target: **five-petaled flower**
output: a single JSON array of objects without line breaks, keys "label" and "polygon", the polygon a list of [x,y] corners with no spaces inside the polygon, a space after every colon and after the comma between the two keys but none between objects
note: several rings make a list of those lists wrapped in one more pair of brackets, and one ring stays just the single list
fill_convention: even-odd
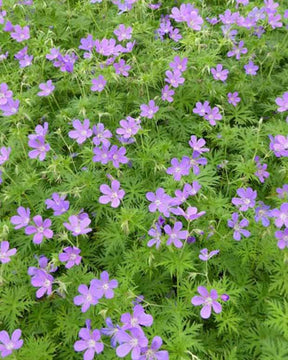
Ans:
[{"label": "five-petaled flower", "polygon": [[36,245],[42,243],[43,239],[45,238],[49,239],[53,237],[53,232],[50,228],[52,223],[50,219],[47,219],[43,220],[41,215],[37,215],[33,217],[33,219],[35,226],[30,225],[25,228],[25,234],[29,235],[34,234],[33,241]]},{"label": "five-petaled flower", "polygon": [[222,310],[222,306],[220,303],[216,301],[218,298],[218,294],[216,290],[212,289],[210,293],[209,292],[205,287],[201,286],[200,285],[197,289],[200,296],[195,296],[191,299],[191,303],[195,306],[198,306],[203,305],[203,306],[200,312],[200,316],[204,319],[206,319],[210,317],[212,308],[213,308],[214,312],[219,314]]},{"label": "five-petaled flower", "polygon": [[109,275],[107,271],[105,271],[100,274],[100,281],[99,279],[95,279],[91,280],[91,286],[93,287],[94,291],[94,295],[99,299],[101,299],[104,295],[106,299],[110,299],[114,297],[114,293],[113,289],[118,287],[118,281],[115,279],[109,280]]},{"label": "five-petaled flower", "polygon": [[11,339],[7,331],[4,330],[0,331],[0,349],[1,357],[3,358],[8,356],[12,354],[13,350],[17,350],[23,346],[23,341],[24,340],[20,339],[22,333],[20,329],[16,329],[12,334]]},{"label": "five-petaled flower", "polygon": [[120,189],[120,182],[116,180],[112,180],[110,188],[107,184],[103,184],[100,186],[100,190],[103,195],[99,197],[99,202],[102,204],[106,204],[110,202],[111,202],[111,207],[115,208],[119,206],[120,202],[123,198],[126,192],[122,189]]}]

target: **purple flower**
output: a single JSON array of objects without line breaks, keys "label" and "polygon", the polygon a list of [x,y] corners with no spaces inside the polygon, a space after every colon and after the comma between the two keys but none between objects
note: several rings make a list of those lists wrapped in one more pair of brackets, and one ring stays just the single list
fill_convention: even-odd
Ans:
[{"label": "purple flower", "polygon": [[283,203],[280,208],[280,211],[279,209],[275,209],[271,210],[271,216],[276,218],[275,221],[275,223],[276,227],[280,228],[284,225],[286,227],[288,227],[288,203]]},{"label": "purple flower", "polygon": [[198,211],[197,207],[193,207],[189,206],[186,211],[186,212],[181,208],[179,207],[171,209],[171,212],[176,215],[181,216],[182,216],[187,220],[192,221],[206,214],[205,210],[198,213]]},{"label": "purple flower", "polygon": [[175,56],[173,61],[170,63],[169,64],[170,68],[174,69],[173,70],[173,71],[177,71],[177,70],[181,72],[185,71],[187,67],[188,59],[189,58],[184,58],[181,60],[182,59],[178,56]]},{"label": "purple flower", "polygon": [[239,16],[239,12],[235,13],[232,13],[230,9],[226,10],[225,10],[224,14],[220,14],[219,17],[221,21],[224,25],[228,25],[233,24],[237,22]]},{"label": "purple flower", "polygon": [[188,27],[192,28],[193,30],[197,30],[197,31],[201,30],[201,25],[203,24],[203,20],[199,13],[198,9],[194,8],[194,5],[190,4],[182,4],[179,10],[176,6],[172,8],[170,17],[174,19],[177,22],[186,22]]},{"label": "purple flower", "polygon": [[116,44],[116,40],[114,39],[102,39],[101,41],[97,40],[95,42],[95,50],[101,55],[105,56],[118,55],[120,51],[119,51],[121,47],[120,45],[115,46]]},{"label": "purple flower", "polygon": [[110,299],[114,297],[114,293],[113,289],[118,287],[118,281],[114,279],[109,281],[109,276],[108,272],[105,271],[100,274],[100,279],[102,280],[96,279],[91,280],[91,288],[93,288],[93,295],[99,299],[101,299],[104,295],[106,299]]},{"label": "purple flower", "polygon": [[110,141],[107,139],[112,137],[112,133],[107,129],[106,130],[104,126],[102,123],[98,123],[98,124],[93,126],[93,132],[95,136],[94,138],[93,136],[93,143],[97,146],[98,146],[102,143],[104,146],[109,147],[110,145]]},{"label": "purple flower", "polygon": [[68,211],[69,207],[69,202],[67,199],[65,202],[66,195],[61,196],[57,193],[53,193],[52,196],[52,200],[50,199],[45,200],[45,203],[48,209],[52,208],[54,211],[53,215],[56,216],[58,216]]},{"label": "purple flower", "polygon": [[6,59],[7,59],[9,53],[8,52],[4,53],[1,52],[1,48],[0,50],[0,62],[1,62]]},{"label": "purple flower", "polygon": [[52,48],[50,51],[50,52],[51,53],[46,55],[46,59],[50,60],[51,61],[55,60],[60,55],[60,51],[59,48]]},{"label": "purple flower", "polygon": [[158,249],[161,243],[161,234],[162,236],[161,226],[157,223],[155,223],[155,228],[151,228],[148,232],[148,234],[153,238],[149,240],[147,244],[148,247],[152,247],[152,246],[156,245],[156,249]]},{"label": "purple flower", "polygon": [[254,174],[258,177],[261,183],[264,183],[266,177],[267,178],[268,178],[270,174],[266,171],[267,167],[267,164],[261,164],[257,155],[254,160],[255,160],[256,164],[257,170]]},{"label": "purple flower", "polygon": [[144,331],[143,333],[142,329],[136,328],[134,328],[130,330],[130,334],[122,330],[120,330],[117,334],[117,340],[120,344],[116,349],[116,353],[118,357],[122,358],[126,356],[130,351],[131,353],[131,359],[134,360],[139,360],[141,349],[146,347],[148,344],[148,340],[145,336]]},{"label": "purple flower", "polygon": [[181,230],[183,226],[182,222],[178,221],[174,224],[173,230],[170,225],[165,225],[164,228],[165,233],[168,235],[167,245],[171,245],[172,243],[176,246],[174,247],[180,248],[184,245],[183,244],[181,240],[183,240],[187,238],[189,234],[187,230]]},{"label": "purple flower", "polygon": [[165,81],[171,85],[172,87],[176,88],[180,85],[184,83],[185,80],[182,76],[181,78],[182,72],[178,70],[175,70],[172,72],[168,70],[168,71],[165,72],[166,76]]},{"label": "purple flower", "polygon": [[169,354],[167,351],[163,350],[158,351],[162,345],[162,341],[161,337],[157,336],[155,336],[152,340],[151,346],[149,348],[147,347],[141,349],[142,354],[139,359],[140,360],[169,360]]},{"label": "purple flower", "polygon": [[288,228],[285,228],[284,231],[281,231],[279,230],[275,232],[275,237],[278,238],[278,242],[277,245],[281,250],[288,246]]},{"label": "purple flower", "polygon": [[126,64],[126,61],[122,59],[117,63],[115,63],[113,64],[116,74],[118,74],[122,75],[126,77],[129,76],[129,73],[128,73],[131,68],[131,66]]},{"label": "purple flower", "polygon": [[145,117],[149,118],[147,119],[151,119],[155,116],[153,115],[158,112],[159,108],[160,107],[156,106],[154,100],[150,100],[148,104],[149,105],[143,104],[140,106],[141,112],[140,116]]},{"label": "purple flower", "polygon": [[97,329],[91,330],[89,325],[85,328],[81,328],[78,334],[81,340],[76,341],[74,344],[74,349],[76,352],[80,352],[85,351],[83,358],[85,360],[93,360],[96,352],[96,354],[97,354],[101,353],[104,349],[104,345],[102,341],[101,340],[101,334],[99,330]]},{"label": "purple flower", "polygon": [[111,183],[111,187],[105,184],[100,185],[100,192],[105,195],[100,196],[99,201],[102,204],[106,204],[110,202],[111,202],[111,206],[114,208],[118,207],[126,192],[122,189],[120,189],[120,182],[114,179]]},{"label": "purple flower", "polygon": [[248,5],[249,4],[249,0],[236,0],[237,4],[237,5],[242,4],[244,6]]},{"label": "purple flower", "polygon": [[287,197],[288,195],[288,184],[284,184],[282,188],[277,188],[276,191],[278,194],[278,198],[282,199],[283,198]]},{"label": "purple flower", "polygon": [[[73,52],[70,54],[62,55],[58,49],[58,54],[56,48],[51,56],[48,55],[46,57],[47,59],[51,58],[54,58],[53,63],[54,66],[58,68],[59,67],[62,72],[69,72],[69,73],[73,72],[74,64],[78,58],[74,52]],[[52,49],[51,52],[52,54]],[[56,54],[56,59],[55,57]]]},{"label": "purple flower", "polygon": [[17,250],[16,248],[13,248],[9,250],[9,242],[7,241],[4,241],[0,242],[0,261],[2,264],[7,263],[11,261],[10,257],[16,254]]},{"label": "purple flower", "polygon": [[13,94],[14,93],[10,90],[9,89],[7,84],[6,83],[2,83],[0,86],[0,104],[1,106],[6,104],[9,98],[12,98]]},{"label": "purple flower", "polygon": [[117,343],[117,336],[119,329],[120,331],[120,326],[118,325],[114,326],[112,321],[111,318],[107,317],[105,321],[107,326],[107,328],[102,328],[101,331],[102,334],[111,337],[111,345],[114,349],[116,347]]},{"label": "purple flower", "polygon": [[81,44],[78,48],[82,50],[86,50],[86,52],[84,54],[84,58],[91,58],[92,54],[92,51],[94,47],[94,43],[93,36],[90,34],[88,34],[86,38],[83,38],[80,40]]},{"label": "purple flower", "polygon": [[198,156],[203,153],[209,151],[209,148],[203,148],[203,147],[206,143],[207,142],[203,139],[202,138],[198,139],[197,138],[195,135],[192,135],[189,142],[190,147],[194,150],[195,155],[198,154],[197,156]]},{"label": "purple flower", "polygon": [[11,32],[11,37],[17,41],[17,42],[21,42],[26,40],[30,38],[29,27],[30,26],[24,26],[23,28],[19,25],[15,25],[14,28],[13,32]]},{"label": "purple flower", "polygon": [[78,288],[78,292],[82,295],[77,295],[74,299],[74,304],[78,306],[82,305],[81,308],[81,312],[83,313],[87,311],[90,307],[91,305],[95,305],[98,303],[98,299],[96,295],[95,294],[95,290],[96,290],[90,283],[90,287],[88,288],[85,284],[81,284]]},{"label": "purple flower", "polygon": [[215,25],[220,21],[216,18],[218,17],[214,17],[212,18],[206,17],[206,19],[211,25]]},{"label": "purple flower", "polygon": [[82,124],[80,120],[76,119],[73,122],[73,126],[75,130],[69,131],[68,136],[73,139],[76,139],[76,141],[79,145],[80,144],[84,143],[87,139],[88,138],[92,136],[92,130],[88,127],[90,126],[90,122],[89,119],[84,119],[83,124]]},{"label": "purple flower", "polygon": [[238,96],[238,92],[231,93],[231,92],[227,94],[228,98],[228,103],[229,103],[236,107],[237,105],[241,100],[242,99]]},{"label": "purple flower", "polygon": [[66,268],[69,269],[75,265],[79,265],[81,261],[82,257],[79,255],[81,251],[79,248],[73,246],[73,247],[70,246],[63,249],[63,253],[60,253],[59,256],[59,260],[62,262],[67,262],[65,265]]},{"label": "purple flower", "polygon": [[4,24],[5,20],[5,15],[6,17],[7,13],[4,9],[2,12],[0,8],[0,24]]},{"label": "purple flower", "polygon": [[192,186],[189,184],[185,184],[184,188],[190,196],[192,196],[196,195],[201,188],[201,186],[198,181],[193,181]]},{"label": "purple flower", "polygon": [[270,140],[270,144],[269,147],[274,153],[276,157],[288,157],[288,136],[286,137],[282,135],[276,135],[274,139],[273,140],[273,136],[269,135]]},{"label": "purple flower", "polygon": [[141,326],[146,326],[150,327],[153,323],[153,318],[150,314],[146,314],[144,309],[141,305],[137,305],[133,307],[133,312],[132,316],[130,313],[125,313],[121,315],[121,321],[124,325],[120,328],[123,330],[130,330],[134,328],[141,328]]},{"label": "purple flower", "polygon": [[46,270],[42,269],[39,269],[35,268],[32,274],[30,271],[30,275],[33,275],[31,279],[31,285],[35,287],[39,287],[39,288],[36,293],[36,298],[40,298],[46,294],[49,295],[52,293],[52,286],[54,279],[52,275],[48,274]]},{"label": "purple flower", "polygon": [[218,64],[216,67],[211,69],[211,72],[215,80],[221,80],[223,82],[227,79],[229,72],[227,69],[223,69],[223,65],[222,64]]},{"label": "purple flower", "polygon": [[244,68],[247,75],[253,75],[253,76],[257,75],[257,71],[259,68],[258,66],[254,64],[252,60],[250,60],[248,64],[244,65]]},{"label": "purple flower", "polygon": [[26,209],[22,206],[17,209],[17,212],[19,216],[16,215],[11,217],[11,220],[10,220],[13,225],[17,225],[15,227],[15,229],[19,229],[28,225],[30,221],[30,209],[28,208]]},{"label": "purple flower", "polygon": [[184,155],[182,159],[180,162],[177,158],[173,158],[171,161],[171,165],[173,165],[167,169],[166,172],[168,174],[173,175],[174,180],[176,181],[180,181],[182,176],[187,175],[189,175],[190,169],[191,167],[190,162],[190,158],[185,156]]},{"label": "purple flower", "polygon": [[4,330],[0,331],[0,349],[1,357],[3,358],[8,356],[12,354],[13,350],[17,350],[23,346],[23,341],[24,340],[20,339],[21,335],[21,329],[17,329],[12,333],[11,340],[8,333]]},{"label": "purple flower", "polygon": [[41,215],[37,215],[33,217],[33,219],[35,226],[27,226],[25,229],[25,234],[28,235],[35,234],[33,238],[33,242],[34,244],[38,244],[42,243],[43,239],[44,238],[45,238],[49,239],[53,237],[53,231],[50,229],[51,225],[51,220],[49,219],[45,219],[44,222]]},{"label": "purple flower", "polygon": [[120,147],[119,150],[117,145],[112,145],[109,151],[108,156],[109,160],[112,161],[113,165],[115,168],[119,168],[120,164],[124,164],[128,163],[129,159],[125,156],[126,152],[126,148],[124,147]]},{"label": "purple flower", "polygon": [[229,227],[235,230],[234,231],[233,238],[237,241],[241,240],[241,233],[244,237],[248,237],[250,236],[250,232],[247,230],[242,228],[249,226],[249,221],[246,219],[245,218],[238,222],[239,215],[236,212],[232,214],[232,219],[228,220],[228,227]]},{"label": "purple flower", "polygon": [[202,310],[201,308],[200,316],[204,319],[206,319],[210,317],[212,307],[216,314],[218,314],[222,311],[222,307],[220,303],[216,301],[218,298],[218,294],[216,290],[212,289],[210,293],[209,292],[205,287],[201,286],[200,285],[197,289],[197,290],[200,295],[201,296],[195,296],[191,299],[191,303],[195,306],[203,305]]},{"label": "purple flower", "polygon": [[192,167],[193,171],[194,174],[197,175],[201,172],[200,171],[199,165],[203,165],[203,166],[207,164],[207,159],[205,158],[200,158],[198,152],[196,151],[194,151],[191,158],[190,159],[190,166]]},{"label": "purple flower", "polygon": [[161,39],[162,40],[163,40],[165,35],[170,33],[173,29],[173,26],[171,25],[171,21],[170,21],[168,16],[163,16],[162,14],[160,22],[160,26],[158,30],[157,28],[157,31]]},{"label": "purple flower", "polygon": [[240,41],[238,45],[235,44],[232,49],[232,50],[227,53],[227,56],[230,57],[235,56],[237,60],[241,60],[240,59],[241,54],[246,54],[248,52],[247,48],[244,48],[244,42],[242,41]]},{"label": "purple flower", "polygon": [[169,35],[170,39],[171,39],[176,42],[178,42],[181,38],[182,40],[182,35],[180,33],[179,29],[175,28],[173,29],[171,29],[169,33]]},{"label": "purple flower", "polygon": [[122,41],[126,40],[131,39],[132,35],[132,29],[133,28],[129,27],[126,28],[124,24],[120,24],[114,31],[114,33],[117,37],[118,41]]},{"label": "purple flower", "polygon": [[211,112],[211,108],[208,101],[206,101],[202,104],[201,102],[197,102],[196,105],[197,106],[193,109],[193,113],[200,115],[198,116],[203,116]]},{"label": "purple flower", "polygon": [[93,149],[93,153],[96,155],[93,158],[93,162],[102,162],[100,163],[104,165],[107,164],[111,159],[110,160],[109,150],[109,146],[105,146],[103,145],[102,149],[97,147]]},{"label": "purple flower", "polygon": [[54,91],[55,87],[52,83],[52,80],[49,80],[45,83],[41,83],[39,86],[39,87],[41,91],[36,94],[39,96],[48,96]]},{"label": "purple flower", "polygon": [[98,78],[96,78],[92,79],[92,82],[93,86],[91,87],[91,91],[95,91],[99,92],[103,91],[106,84],[106,81],[104,77],[105,76],[99,75]]},{"label": "purple flower", "polygon": [[240,211],[246,211],[250,208],[253,208],[255,205],[255,200],[257,196],[257,192],[255,189],[255,192],[252,188],[248,187],[247,189],[241,188],[240,187],[237,191],[237,193],[240,198],[233,198],[231,203],[238,207]]},{"label": "purple flower", "polygon": [[222,115],[219,113],[219,109],[218,107],[214,107],[212,110],[210,107],[210,109],[204,117],[205,119],[209,121],[210,125],[214,126],[216,125],[216,121],[218,121],[222,119]]},{"label": "purple flower", "polygon": [[161,212],[166,216],[165,213],[167,213],[171,200],[171,197],[164,192],[166,191],[162,188],[158,188],[155,194],[151,192],[146,193],[146,197],[151,203],[149,206],[149,210],[150,212],[154,212],[157,210]]},{"label": "purple flower", "polygon": [[207,248],[203,248],[205,249],[200,250],[200,253],[199,258],[204,261],[208,261],[211,258],[219,253],[219,250],[214,250],[209,253]]},{"label": "purple flower", "polygon": [[7,161],[9,160],[9,156],[11,152],[11,148],[10,147],[6,148],[7,147],[1,147],[0,150],[0,165],[2,165]]},{"label": "purple flower", "polygon": [[170,89],[168,85],[165,85],[161,92],[162,95],[161,98],[163,101],[173,102],[174,98],[173,100],[173,95],[175,94],[174,90]]},{"label": "purple flower", "polygon": [[35,128],[35,134],[32,134],[28,135],[28,138],[32,140],[33,139],[37,139],[38,136],[43,136],[43,137],[47,134],[48,130],[48,124],[49,123],[45,122],[42,127],[42,125],[37,125]]},{"label": "purple flower", "polygon": [[2,116],[11,116],[17,113],[19,107],[20,101],[16,99],[16,100],[11,99],[13,98],[8,98],[8,99],[5,105],[1,105],[0,108],[3,111]]},{"label": "purple flower", "polygon": [[38,137],[29,140],[28,145],[30,147],[35,149],[31,151],[28,154],[29,157],[33,159],[38,157],[40,161],[42,161],[46,158],[46,154],[50,149],[50,145],[47,143],[45,143],[45,138],[42,136],[36,136]]},{"label": "purple flower", "polygon": [[279,14],[268,14],[268,23],[272,28],[273,29],[277,28],[278,26],[278,28],[283,26],[283,23],[279,20],[281,20],[281,15]]},{"label": "purple flower", "polygon": [[124,120],[120,120],[120,124],[121,128],[117,128],[116,131],[117,134],[121,135],[124,139],[128,139],[137,134],[140,129],[141,129],[141,124],[140,126],[141,121],[137,119],[137,120],[129,116]]},{"label": "purple flower", "polygon": [[16,53],[14,56],[15,59],[19,60],[19,61],[24,59],[27,54],[27,50],[28,48],[27,46],[25,47]]},{"label": "purple flower", "polygon": [[88,216],[86,216],[83,218],[79,218],[79,216],[73,215],[69,217],[69,223],[65,222],[63,225],[69,230],[72,231],[72,235],[75,236],[88,233],[88,232],[92,231],[92,229],[88,227],[91,222],[91,221]]},{"label": "purple flower", "polygon": [[255,216],[255,221],[258,222],[261,220],[263,226],[267,227],[271,224],[270,223],[269,217],[271,217],[270,210],[269,212],[270,206],[265,205],[262,201],[259,201],[259,205],[261,206],[255,208],[256,215]]},{"label": "purple flower", "polygon": [[24,68],[29,66],[32,65],[33,55],[26,55],[23,57],[24,58],[20,60],[19,63],[20,68]]},{"label": "purple flower", "polygon": [[282,96],[282,97],[275,98],[277,99],[275,100],[276,104],[280,107],[278,107],[277,111],[280,112],[288,111],[288,92],[285,92]]},{"label": "purple flower", "polygon": [[[50,262],[50,264],[48,258],[43,255],[42,254],[39,258],[36,255],[35,258],[38,258],[38,264],[39,264],[40,270],[44,270],[48,273],[52,273],[57,271],[58,267],[54,266],[54,264]],[[28,272],[28,273],[30,276],[34,276],[37,272],[39,269],[39,268],[35,267],[29,267]]]}]

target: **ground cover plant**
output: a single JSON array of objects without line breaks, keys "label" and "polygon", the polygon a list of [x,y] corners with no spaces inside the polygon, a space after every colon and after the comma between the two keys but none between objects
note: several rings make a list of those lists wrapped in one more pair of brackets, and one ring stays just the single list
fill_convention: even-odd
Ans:
[{"label": "ground cover plant", "polygon": [[259,0],[200,0],[190,1],[110,0],[0,0],[0,267],[0,357],[17,360],[131,359],[136,360],[215,360],[288,359],[288,32],[288,5],[287,1]]}]

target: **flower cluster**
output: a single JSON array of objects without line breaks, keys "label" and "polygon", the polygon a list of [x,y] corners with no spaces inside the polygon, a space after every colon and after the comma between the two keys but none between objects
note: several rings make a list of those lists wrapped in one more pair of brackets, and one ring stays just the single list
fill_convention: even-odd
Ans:
[{"label": "flower cluster", "polygon": [[13,97],[13,91],[11,91],[6,83],[1,83],[0,86],[0,109],[2,112],[2,116],[11,116],[17,113],[18,112],[19,104],[19,100],[14,100]]},{"label": "flower cluster", "polygon": [[29,140],[28,142],[28,146],[34,149],[29,152],[28,155],[31,159],[33,159],[37,158],[41,161],[45,160],[47,152],[51,149],[49,144],[45,142],[45,137],[48,131],[48,124],[46,121],[43,126],[41,125],[37,125],[35,129],[35,134],[32,134],[28,135]]},{"label": "flower cluster", "polygon": [[73,52],[64,54],[60,52],[59,48],[51,48],[50,53],[46,55],[46,59],[47,59],[53,63],[54,67],[59,68],[63,72],[69,72],[69,73],[73,72],[75,62],[76,62],[78,58],[76,54]]}]

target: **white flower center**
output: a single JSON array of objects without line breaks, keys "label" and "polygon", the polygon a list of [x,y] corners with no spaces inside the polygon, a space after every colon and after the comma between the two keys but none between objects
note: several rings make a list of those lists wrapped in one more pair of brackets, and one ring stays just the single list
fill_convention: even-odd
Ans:
[{"label": "white flower center", "polygon": [[93,339],[89,339],[91,340],[88,340],[88,344],[87,344],[89,348],[91,348],[95,347],[96,343]]},{"label": "white flower center", "polygon": [[7,344],[6,345],[6,349],[8,350],[12,350],[14,348],[14,344],[12,341]]}]

